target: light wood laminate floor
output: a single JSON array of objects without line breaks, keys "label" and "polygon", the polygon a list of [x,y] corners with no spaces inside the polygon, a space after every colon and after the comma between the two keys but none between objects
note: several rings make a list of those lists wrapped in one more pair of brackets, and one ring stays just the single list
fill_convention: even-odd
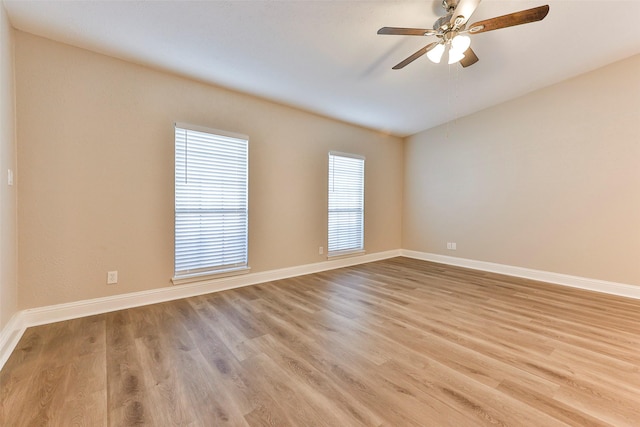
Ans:
[{"label": "light wood laminate floor", "polygon": [[393,259],[181,300],[52,324],[28,329],[0,374],[0,425],[5,426],[375,426],[640,426],[640,301],[404,258]]}]

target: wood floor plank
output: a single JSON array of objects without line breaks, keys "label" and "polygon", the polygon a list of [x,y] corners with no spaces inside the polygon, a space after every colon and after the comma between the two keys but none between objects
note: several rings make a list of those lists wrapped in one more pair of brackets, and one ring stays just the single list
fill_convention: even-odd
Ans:
[{"label": "wood floor plank", "polygon": [[153,407],[148,400],[146,392],[147,385],[144,379],[144,368],[141,364],[135,342],[134,330],[131,320],[131,310],[125,310],[107,314],[106,329],[107,390],[107,422],[109,426],[130,426],[144,424],[151,424],[153,420]]},{"label": "wood floor plank", "polygon": [[149,384],[147,390],[148,400],[154,402],[153,411],[154,419],[163,420],[166,426],[179,425],[188,425],[193,422],[194,418],[181,381],[184,377],[181,372],[176,369],[179,363],[180,348],[185,348],[184,341],[175,331],[182,325],[172,322],[173,318],[170,314],[175,311],[175,307],[169,307],[165,304],[157,306],[148,306],[137,312],[145,313],[147,318],[155,326],[147,328],[147,332],[140,335],[133,341],[140,365],[144,368],[142,373],[145,383]]},{"label": "wood floor plank", "polygon": [[396,426],[640,426],[640,301],[401,257],[169,302],[29,328],[0,373],[0,425],[7,426],[260,426]]},{"label": "wood floor plank", "polygon": [[106,371],[106,332],[104,316],[92,316],[84,319],[76,319],[69,322],[73,327],[74,343],[69,345],[64,386],[64,391],[56,395],[56,400],[51,404],[55,407],[62,407],[67,408],[61,416],[53,417],[51,425],[62,426],[107,426]]},{"label": "wood floor plank", "polygon": [[383,420],[373,412],[361,404],[342,389],[334,384],[330,379],[303,357],[288,349],[270,335],[266,335],[254,340],[254,345],[258,346],[264,354],[268,356],[277,363],[285,368],[289,375],[305,385],[306,389],[311,389],[313,394],[322,400],[325,406],[333,406],[334,410],[340,413],[340,425],[360,425],[367,426],[380,424]]},{"label": "wood floor plank", "polygon": [[45,327],[31,328],[26,331],[0,373],[0,425],[14,425],[18,423],[18,417],[26,419],[25,413],[29,411],[25,406],[30,399],[30,392],[29,385],[35,372],[38,358],[44,347],[44,339]]}]

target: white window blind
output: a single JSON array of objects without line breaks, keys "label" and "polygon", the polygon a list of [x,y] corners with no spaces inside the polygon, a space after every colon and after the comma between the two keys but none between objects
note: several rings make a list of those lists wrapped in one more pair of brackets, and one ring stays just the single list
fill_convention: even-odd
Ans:
[{"label": "white window blind", "polygon": [[330,152],[329,157],[328,208],[328,256],[346,254],[364,250],[364,158],[360,156]]},{"label": "white window blind", "polygon": [[220,272],[226,270],[240,269],[247,266],[248,238],[248,138],[242,135],[235,135],[176,123],[175,129],[175,277],[180,277]]}]

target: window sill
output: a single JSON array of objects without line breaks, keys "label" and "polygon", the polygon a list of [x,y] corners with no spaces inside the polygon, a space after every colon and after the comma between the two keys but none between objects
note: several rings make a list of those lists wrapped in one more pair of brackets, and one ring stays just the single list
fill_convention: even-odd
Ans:
[{"label": "window sill", "polygon": [[326,256],[328,260],[332,260],[351,257],[363,255],[366,253],[365,250],[357,250],[353,251],[345,251],[330,253]]},{"label": "window sill", "polygon": [[178,285],[189,284],[217,279],[234,276],[250,273],[250,267],[238,267],[214,272],[191,274],[193,275],[185,275],[171,278],[173,285]]}]

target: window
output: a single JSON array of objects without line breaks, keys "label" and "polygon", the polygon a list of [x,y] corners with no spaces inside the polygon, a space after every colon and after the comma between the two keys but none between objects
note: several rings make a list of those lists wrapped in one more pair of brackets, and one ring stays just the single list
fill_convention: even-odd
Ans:
[{"label": "window", "polygon": [[329,152],[329,161],[328,204],[328,256],[337,256],[364,251],[364,158],[356,155]]},{"label": "window", "polygon": [[194,126],[176,123],[175,128],[175,279],[228,271],[248,269],[248,137]]}]

